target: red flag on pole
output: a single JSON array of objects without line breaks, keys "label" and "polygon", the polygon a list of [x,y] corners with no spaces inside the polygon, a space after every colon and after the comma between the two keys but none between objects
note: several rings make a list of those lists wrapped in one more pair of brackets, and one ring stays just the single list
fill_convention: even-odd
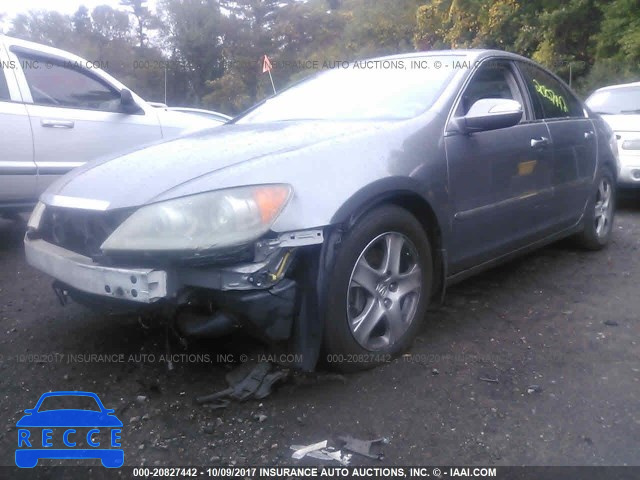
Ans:
[{"label": "red flag on pole", "polygon": [[264,55],[263,66],[263,73],[266,73],[271,71],[273,67],[267,55]]}]

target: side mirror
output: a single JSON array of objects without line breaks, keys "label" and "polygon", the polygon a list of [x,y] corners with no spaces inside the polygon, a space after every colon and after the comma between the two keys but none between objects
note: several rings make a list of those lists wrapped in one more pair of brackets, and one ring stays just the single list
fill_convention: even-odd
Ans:
[{"label": "side mirror", "polygon": [[136,103],[134,99],[130,90],[125,88],[120,91],[120,103],[123,111],[127,113],[133,113],[139,111],[140,107]]},{"label": "side mirror", "polygon": [[481,99],[475,102],[464,117],[458,117],[453,120],[453,128],[463,134],[500,129],[509,127],[519,124],[523,114],[523,109],[521,104],[515,100],[495,98],[489,98],[485,99]]}]

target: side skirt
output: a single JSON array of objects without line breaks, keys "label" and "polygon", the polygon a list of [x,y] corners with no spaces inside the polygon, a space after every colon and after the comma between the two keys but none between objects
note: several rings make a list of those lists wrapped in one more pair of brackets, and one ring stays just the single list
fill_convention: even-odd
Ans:
[{"label": "side skirt", "polygon": [[576,225],[513,251],[478,265],[462,271],[448,277],[445,282],[447,287],[455,284],[472,276],[530,252],[538,249],[562,239],[568,237],[581,231],[583,218],[581,218]]}]

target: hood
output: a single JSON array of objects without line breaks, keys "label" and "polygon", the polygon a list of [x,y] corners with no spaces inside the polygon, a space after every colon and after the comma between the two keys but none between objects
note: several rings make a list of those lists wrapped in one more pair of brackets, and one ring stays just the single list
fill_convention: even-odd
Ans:
[{"label": "hood", "polygon": [[158,117],[165,138],[177,136],[176,132],[183,134],[218,126],[224,123],[216,120],[213,118],[210,119],[203,116],[168,110],[163,108],[158,108],[153,111]]},{"label": "hood", "polygon": [[[381,123],[357,122],[322,122],[304,121],[246,125],[229,124],[157,144],[115,158],[90,163],[71,172],[56,182],[42,195],[41,200],[47,204],[56,204],[55,195],[100,201],[108,210],[138,206],[152,202],[158,197],[168,191],[205,175],[268,156],[282,155],[330,140],[336,141],[367,130],[376,131]],[[216,185],[211,185],[194,193],[217,189]],[[171,195],[163,195],[163,199],[171,198]]]},{"label": "hood", "polygon": [[636,114],[612,115],[608,115],[602,114],[601,116],[609,125],[615,132],[640,132],[640,115]]}]

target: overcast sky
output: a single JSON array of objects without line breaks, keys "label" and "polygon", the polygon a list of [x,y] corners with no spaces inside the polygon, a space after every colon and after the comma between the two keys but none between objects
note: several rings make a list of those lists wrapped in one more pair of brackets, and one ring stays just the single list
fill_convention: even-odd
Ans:
[{"label": "overcast sky", "polygon": [[[72,14],[77,10],[79,6],[84,5],[90,10],[99,5],[108,5],[115,7],[119,7],[119,0],[0,0],[0,14],[5,13],[9,19],[13,18],[17,13],[25,13],[31,10],[55,10],[67,14]],[[148,0],[148,6],[153,8],[157,0]]]}]

